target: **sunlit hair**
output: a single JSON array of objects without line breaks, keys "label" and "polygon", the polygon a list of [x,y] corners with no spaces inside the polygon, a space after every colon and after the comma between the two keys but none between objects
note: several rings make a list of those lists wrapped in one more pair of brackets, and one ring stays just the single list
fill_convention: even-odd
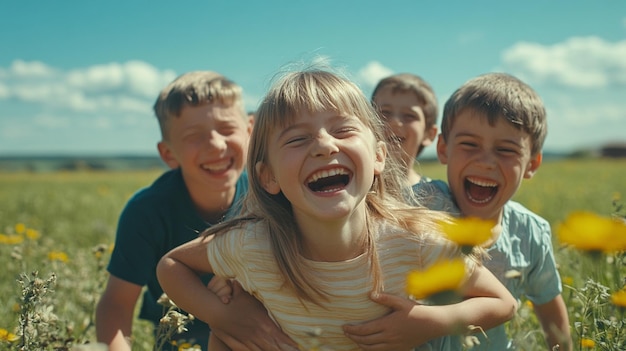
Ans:
[{"label": "sunlit hair", "polygon": [[514,76],[504,73],[488,73],[469,80],[453,93],[444,105],[441,130],[443,137],[447,141],[450,132],[458,116],[466,109],[471,109],[480,114],[484,114],[490,125],[494,125],[499,119],[503,118],[516,128],[528,134],[532,142],[531,154],[535,155],[541,152],[547,133],[547,124],[545,107],[540,97],[531,87]]},{"label": "sunlit hair", "polygon": [[[281,193],[273,196],[264,189],[256,164],[268,164],[269,136],[274,131],[288,126],[298,115],[329,111],[333,111],[340,115],[356,116],[370,129],[377,141],[385,140],[382,122],[374,108],[356,85],[339,75],[325,70],[310,69],[287,73],[278,80],[269,91],[256,111],[255,122],[251,138],[247,165],[251,186],[244,202],[244,217],[208,230],[209,234],[248,220],[262,221],[270,234],[271,246],[286,285],[291,287],[300,298],[315,302],[332,296],[333,292],[324,291],[316,284],[315,271],[309,268],[301,256],[302,250],[301,232],[294,218],[290,201]],[[444,216],[423,208],[408,207],[403,200],[403,175],[394,159],[387,157],[383,172],[374,179],[372,186],[365,198],[368,219],[367,228],[376,228],[373,221],[383,219],[397,226],[411,230],[410,237],[419,240],[419,234],[412,233],[434,232],[438,229],[435,219]],[[379,234],[369,230],[364,242],[371,266],[372,278],[375,289],[381,291],[383,284],[374,237]]]},{"label": "sunlit hair", "polygon": [[192,71],[179,76],[161,91],[153,107],[156,116],[158,120],[163,140],[168,140],[169,120],[180,117],[183,108],[187,106],[199,106],[205,104],[219,103],[227,107],[238,106],[241,110],[242,117],[246,116],[243,105],[242,90],[240,86],[218,73],[210,71]]},{"label": "sunlit hair", "polygon": [[436,125],[438,113],[438,104],[436,96],[430,84],[429,84],[421,77],[417,75],[409,73],[401,73],[389,76],[380,80],[374,89],[372,95],[372,103],[375,103],[375,99],[378,92],[382,89],[387,87],[391,88],[392,93],[407,92],[414,93],[422,106],[421,106],[424,113],[426,129]]}]

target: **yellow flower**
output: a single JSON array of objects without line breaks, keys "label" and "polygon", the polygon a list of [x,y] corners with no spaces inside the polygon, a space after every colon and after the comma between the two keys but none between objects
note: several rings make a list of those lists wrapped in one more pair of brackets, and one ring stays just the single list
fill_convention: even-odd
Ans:
[{"label": "yellow flower", "polygon": [[626,308],[626,288],[612,294],[611,296],[611,300],[614,305],[624,308]]},{"label": "yellow flower", "polygon": [[468,247],[478,246],[489,240],[492,236],[492,230],[496,224],[494,221],[481,219],[474,217],[466,217],[464,218],[455,218],[450,221],[444,221],[440,222],[441,229],[447,238],[461,246]]},{"label": "yellow flower", "polygon": [[525,300],[524,305],[528,308],[532,310],[534,309],[534,304],[529,300]]},{"label": "yellow flower", "polygon": [[573,277],[569,276],[565,276],[563,277],[562,278],[562,283],[565,285],[572,286],[574,282],[574,281]]},{"label": "yellow flower", "polygon": [[406,292],[415,299],[423,299],[435,294],[443,292],[454,291],[459,288],[465,276],[465,265],[462,259],[454,259],[456,260],[442,261],[437,263],[425,270],[415,270],[410,272],[407,277]]},{"label": "yellow flower", "polygon": [[581,340],[581,346],[585,348],[593,348],[595,347],[595,343],[593,340],[585,338],[584,338],[582,339]]},{"label": "yellow flower", "polygon": [[67,254],[63,252],[59,251],[52,251],[48,253],[48,259],[51,261],[59,261],[65,263],[69,262],[69,258]]},{"label": "yellow flower", "polygon": [[23,234],[25,232],[26,228],[25,224],[21,223],[17,223],[16,225],[15,223],[14,229],[17,234]]},{"label": "yellow flower", "polygon": [[0,234],[0,244],[13,245],[23,242],[24,238],[20,235],[12,235]]},{"label": "yellow flower", "polygon": [[608,252],[626,250],[626,223],[622,220],[615,219],[608,217],[603,217],[590,212],[579,211],[570,214],[566,220],[558,226],[556,232],[559,239],[562,243],[571,245],[578,249],[597,252],[601,251]]},{"label": "yellow flower", "polygon": [[0,329],[0,341],[11,342],[17,341],[19,338],[18,336],[12,333],[5,329],[1,328]]},{"label": "yellow flower", "polygon": [[26,238],[27,237],[32,240],[35,240],[39,238],[40,237],[40,233],[37,230],[29,228],[25,231]]}]

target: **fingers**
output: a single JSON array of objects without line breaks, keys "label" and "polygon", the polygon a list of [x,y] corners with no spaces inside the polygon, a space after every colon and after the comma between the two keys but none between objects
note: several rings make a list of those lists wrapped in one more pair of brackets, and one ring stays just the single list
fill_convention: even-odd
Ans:
[{"label": "fingers", "polygon": [[232,284],[230,280],[219,277],[213,277],[207,285],[207,288],[219,297],[221,301],[225,304],[229,303],[231,299],[233,291]]},{"label": "fingers", "polygon": [[371,300],[379,304],[389,307],[393,310],[401,310],[409,308],[415,305],[416,303],[408,298],[390,294],[374,292],[370,296]]}]

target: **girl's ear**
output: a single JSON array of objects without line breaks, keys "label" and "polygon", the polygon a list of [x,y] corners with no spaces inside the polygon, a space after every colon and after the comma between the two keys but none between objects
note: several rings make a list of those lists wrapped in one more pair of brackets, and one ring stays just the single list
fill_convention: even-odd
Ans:
[{"label": "girl's ear", "polygon": [[387,149],[386,145],[384,141],[378,141],[376,147],[376,153],[374,163],[374,174],[376,175],[380,175],[384,169],[386,156],[387,156]]},{"label": "girl's ear", "polygon": [[442,134],[439,134],[437,141],[437,155],[439,160],[441,164],[446,165],[447,163],[447,145],[445,140]]},{"label": "girl's ear", "polygon": [[161,158],[167,165],[170,169],[174,169],[179,167],[180,165],[173,151],[167,142],[163,141],[160,141],[157,145],[158,150]]},{"label": "girl's ear", "polygon": [[279,194],[281,190],[279,184],[275,179],[273,174],[270,168],[265,163],[261,162],[257,162],[255,166],[257,175],[258,173],[259,180],[263,188],[269,193],[273,195]]},{"label": "girl's ear", "polygon": [[525,179],[529,179],[533,177],[542,162],[542,154],[541,152],[536,155],[532,157],[525,171],[524,176]]}]

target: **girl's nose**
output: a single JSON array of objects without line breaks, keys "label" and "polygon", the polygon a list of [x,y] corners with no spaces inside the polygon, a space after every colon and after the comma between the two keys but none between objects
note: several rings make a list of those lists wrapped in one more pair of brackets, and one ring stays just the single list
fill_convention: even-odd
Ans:
[{"label": "girl's nose", "polygon": [[322,131],[314,140],[313,145],[311,149],[311,155],[315,157],[322,157],[329,156],[337,152],[338,152],[338,148],[335,142],[336,139],[331,135],[324,131]]}]

